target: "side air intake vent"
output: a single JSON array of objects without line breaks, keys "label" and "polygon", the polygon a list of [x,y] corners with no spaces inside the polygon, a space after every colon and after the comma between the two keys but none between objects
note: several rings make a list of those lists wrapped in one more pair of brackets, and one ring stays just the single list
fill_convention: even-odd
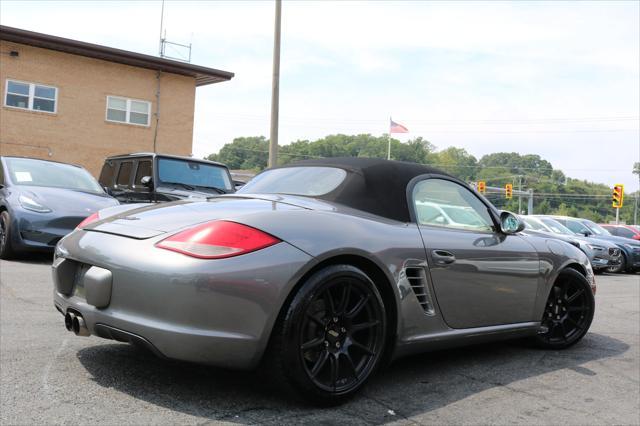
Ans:
[{"label": "side air intake vent", "polygon": [[427,315],[435,315],[434,307],[429,293],[425,270],[421,267],[409,267],[405,269],[407,279],[419,303]]}]

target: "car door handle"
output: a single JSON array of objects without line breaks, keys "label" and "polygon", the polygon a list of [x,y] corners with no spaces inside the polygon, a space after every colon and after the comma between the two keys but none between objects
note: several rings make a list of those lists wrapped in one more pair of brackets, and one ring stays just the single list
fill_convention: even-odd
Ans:
[{"label": "car door handle", "polygon": [[455,262],[455,256],[451,252],[444,250],[437,249],[432,251],[432,257],[435,263],[439,265],[446,265]]}]

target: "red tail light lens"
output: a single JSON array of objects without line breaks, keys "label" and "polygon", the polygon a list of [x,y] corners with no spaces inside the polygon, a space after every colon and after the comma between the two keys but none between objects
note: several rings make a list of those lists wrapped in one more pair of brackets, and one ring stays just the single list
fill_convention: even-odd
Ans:
[{"label": "red tail light lens", "polygon": [[205,223],[176,234],[157,243],[156,247],[173,251],[193,257],[205,259],[218,259],[236,256],[262,249],[280,242],[277,238],[251,227],[233,222],[223,221],[214,221]]},{"label": "red tail light lens", "polygon": [[97,212],[91,215],[83,220],[76,228],[77,229],[81,229],[93,222],[99,220],[99,216]]}]

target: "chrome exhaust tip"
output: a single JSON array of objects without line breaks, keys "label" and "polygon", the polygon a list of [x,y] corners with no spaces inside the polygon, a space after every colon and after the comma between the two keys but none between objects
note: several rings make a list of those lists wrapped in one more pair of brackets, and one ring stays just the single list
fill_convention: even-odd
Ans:
[{"label": "chrome exhaust tip", "polygon": [[76,336],[85,336],[85,337],[90,335],[90,333],[88,329],[82,316],[78,315],[73,317],[72,326],[73,331]]},{"label": "chrome exhaust tip", "polygon": [[65,316],[64,317],[64,321],[65,327],[67,330],[68,331],[73,331],[73,323],[75,316],[76,315],[70,312],[67,312]]}]

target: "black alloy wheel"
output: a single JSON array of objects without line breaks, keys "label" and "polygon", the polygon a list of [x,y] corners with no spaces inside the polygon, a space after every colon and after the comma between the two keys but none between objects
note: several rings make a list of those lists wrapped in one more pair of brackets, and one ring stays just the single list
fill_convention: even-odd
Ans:
[{"label": "black alloy wheel", "polygon": [[12,257],[14,253],[11,246],[10,233],[10,223],[11,223],[9,214],[6,210],[0,213],[0,259],[8,259]]},{"label": "black alloy wheel", "polygon": [[587,279],[578,271],[570,269],[561,272],[552,288],[546,304],[541,324],[541,328],[537,336],[537,340],[544,348],[559,349],[571,346],[579,341],[587,333],[593,318],[595,305],[593,292]]},{"label": "black alloy wheel", "polygon": [[290,304],[287,314],[274,335],[274,345],[279,353],[275,354],[281,364],[280,373],[294,390],[314,403],[322,405],[341,403],[362,387],[378,366],[384,352],[386,333],[386,321],[384,305],[375,284],[359,269],[346,265],[334,265],[317,272],[304,283]]}]

